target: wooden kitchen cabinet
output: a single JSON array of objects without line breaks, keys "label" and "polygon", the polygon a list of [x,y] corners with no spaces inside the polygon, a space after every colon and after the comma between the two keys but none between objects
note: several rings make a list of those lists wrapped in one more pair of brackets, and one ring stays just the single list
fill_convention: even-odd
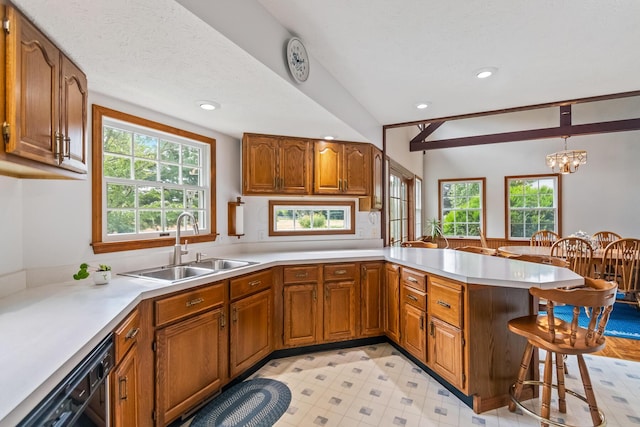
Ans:
[{"label": "wooden kitchen cabinet", "polygon": [[226,281],[159,299],[155,302],[156,324],[167,325],[156,330],[155,337],[155,369],[156,389],[155,410],[158,425],[166,425],[220,389],[227,378],[227,345],[228,341],[225,310]]},{"label": "wooden kitchen cabinet", "polygon": [[384,333],[393,341],[400,344],[400,265],[388,263],[385,266],[384,294],[384,309],[383,313],[384,317]]},{"label": "wooden kitchen cabinet", "polygon": [[383,170],[384,164],[382,151],[372,144],[370,147],[371,153],[371,168],[370,188],[367,196],[361,197],[359,199],[359,211],[373,211],[382,209],[383,201]]},{"label": "wooden kitchen cabinet", "polygon": [[271,269],[251,274],[230,281],[231,302],[230,307],[230,376],[233,378],[252,366],[271,353],[274,347],[273,340],[273,318],[272,273]]},{"label": "wooden kitchen cabinet", "polygon": [[110,376],[110,381],[112,417],[114,427],[125,427],[142,425],[140,420],[139,403],[140,390],[139,385],[139,361],[137,341],[141,326],[139,310],[136,308],[124,319],[114,332],[115,362],[115,367]]},{"label": "wooden kitchen cabinet", "polygon": [[0,172],[20,177],[65,178],[86,179],[87,165],[87,80],[83,72],[68,58],[37,28],[32,24],[15,8],[7,5],[5,23],[9,30],[5,32],[6,53],[5,70],[6,104],[5,119],[3,125],[3,138],[5,143],[0,154]]},{"label": "wooden kitchen cabinet", "polygon": [[384,331],[383,302],[383,286],[385,266],[383,262],[367,262],[361,264],[360,271],[360,337],[382,335]]},{"label": "wooden kitchen cabinet", "polygon": [[424,363],[427,363],[427,359],[426,304],[426,295],[425,293],[410,286],[403,281],[401,292],[401,345],[410,353]]},{"label": "wooden kitchen cabinet", "polygon": [[266,194],[297,194],[302,195],[311,194],[312,189],[311,182],[313,165],[312,152],[312,141],[300,138],[253,134],[244,134],[242,146],[243,160],[242,164],[243,172],[243,194],[247,195]]},{"label": "wooden kitchen cabinet", "polygon": [[358,314],[356,301],[357,297],[356,290],[356,282],[357,268],[356,264],[328,264],[323,266],[324,280],[323,286],[324,290],[323,313],[323,336],[325,341],[331,341],[351,339],[356,338],[356,321]]},{"label": "wooden kitchen cabinet", "polygon": [[318,298],[319,290],[319,266],[297,266],[293,267],[284,267],[283,272],[283,279],[284,287],[283,292],[284,300],[283,305],[284,317],[283,344],[288,347],[317,344],[320,340],[322,335],[322,324],[320,306],[323,300]]},{"label": "wooden kitchen cabinet", "polygon": [[371,158],[370,145],[361,143],[338,142],[316,141],[314,147],[314,194],[347,195],[367,195],[370,190]]}]

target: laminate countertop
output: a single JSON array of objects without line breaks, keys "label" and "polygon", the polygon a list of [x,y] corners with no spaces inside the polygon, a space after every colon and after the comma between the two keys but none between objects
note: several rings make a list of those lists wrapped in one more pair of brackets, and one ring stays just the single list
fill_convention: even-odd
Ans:
[{"label": "laminate countertop", "polygon": [[381,248],[360,250],[332,250],[301,252],[253,253],[232,257],[258,263],[234,270],[172,284],[159,283],[148,280],[115,275],[109,285],[94,285],[91,280],[63,282],[24,290],[0,299],[0,426],[13,426],[25,417],[104,337],[108,335],[141,300],[158,296],[280,265],[385,260],[466,283],[504,287],[527,288],[534,286],[546,288],[579,286],[584,279],[568,269],[446,249],[400,248]]}]

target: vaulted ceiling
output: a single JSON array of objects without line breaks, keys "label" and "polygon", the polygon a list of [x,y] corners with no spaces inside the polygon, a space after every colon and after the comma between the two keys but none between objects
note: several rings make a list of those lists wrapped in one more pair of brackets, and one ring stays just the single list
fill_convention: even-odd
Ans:
[{"label": "vaulted ceiling", "polygon": [[[602,1],[598,0],[497,0],[480,2],[420,0],[243,0],[135,0],[15,0],[15,4],[53,39],[88,75],[90,91],[102,93],[240,138],[244,131],[318,137],[330,134],[342,139],[381,142],[382,125],[639,90],[640,55],[635,54],[640,36],[640,2],[633,0]],[[294,35],[303,39],[311,57],[310,77],[303,85],[293,82],[286,67],[284,53],[287,40]],[[222,108],[211,113],[198,109],[197,100],[217,101]],[[480,81],[474,74],[484,66],[498,69],[494,76]],[[424,111],[414,107],[423,101],[430,104]]]}]

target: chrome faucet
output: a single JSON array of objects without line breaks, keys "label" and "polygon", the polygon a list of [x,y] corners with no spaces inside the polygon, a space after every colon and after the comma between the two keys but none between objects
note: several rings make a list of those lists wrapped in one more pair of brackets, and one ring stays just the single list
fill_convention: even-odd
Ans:
[{"label": "chrome faucet", "polygon": [[183,218],[188,216],[191,220],[194,232],[195,235],[199,234],[198,224],[194,216],[190,213],[185,211],[180,214],[177,219],[176,224],[176,242],[174,246],[173,261],[173,265],[178,265],[182,263],[181,256],[188,253],[187,247],[188,243],[186,240],[184,250],[182,249],[181,242],[180,226]]}]

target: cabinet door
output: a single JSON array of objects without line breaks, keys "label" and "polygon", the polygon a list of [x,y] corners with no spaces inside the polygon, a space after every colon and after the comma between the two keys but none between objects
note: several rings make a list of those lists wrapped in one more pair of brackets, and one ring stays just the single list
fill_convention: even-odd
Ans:
[{"label": "cabinet door", "polygon": [[364,144],[359,144],[343,144],[344,154],[343,158],[342,191],[344,194],[355,195],[366,195],[369,193],[371,169],[370,160],[370,150],[368,145]]},{"label": "cabinet door", "polygon": [[324,339],[329,341],[356,338],[356,289],[354,281],[342,281],[340,282],[324,282],[324,289],[325,297],[324,301],[323,320]]},{"label": "cabinet door", "polygon": [[382,195],[383,177],[383,156],[382,151],[372,146],[372,160],[371,164],[372,170],[371,196],[372,204],[372,209],[376,209],[378,210],[382,209],[383,199]]},{"label": "cabinet door", "polygon": [[226,329],[223,309],[219,308],[182,321],[158,330],[156,334],[156,407],[159,425],[166,425],[173,420],[221,388],[222,382],[226,379],[227,349]]},{"label": "cabinet door", "polygon": [[87,129],[87,82],[86,77],[82,71],[66,57],[62,55],[61,64],[61,104],[60,131],[62,139],[61,146],[62,158],[61,167],[85,174],[87,170]]},{"label": "cabinet door", "polygon": [[360,277],[361,283],[360,292],[361,310],[360,312],[361,336],[373,336],[382,335],[384,328],[382,310],[383,297],[382,299],[383,290],[382,286],[384,275],[384,263],[363,263],[361,266],[361,273]]},{"label": "cabinet door", "polygon": [[386,302],[384,306],[385,326],[385,334],[396,343],[400,344],[400,321],[399,310],[400,288],[400,269],[398,265],[391,264],[387,264],[385,270],[385,290],[384,297]]},{"label": "cabinet door", "polygon": [[425,312],[409,304],[405,303],[404,302],[402,312],[402,347],[415,356],[421,361],[426,363],[427,353],[425,323]]},{"label": "cabinet door", "polygon": [[11,135],[5,150],[9,153],[50,165],[58,165],[56,135],[59,117],[59,70],[60,52],[53,44],[24,17],[12,7],[7,7],[7,15],[12,29],[6,36],[7,67],[6,78],[6,106],[7,122],[11,128]]},{"label": "cabinet door", "polygon": [[244,135],[243,140],[243,194],[269,194],[277,192],[277,166],[279,151],[279,138],[259,135]]},{"label": "cabinet door", "polygon": [[318,283],[310,283],[308,284],[286,285],[284,288],[284,346],[290,346],[309,345],[317,343],[318,337],[317,331],[318,327],[318,301],[317,297]]},{"label": "cabinet door", "polygon": [[312,143],[308,141],[292,139],[283,139],[280,144],[279,154],[278,175],[277,185],[278,193],[289,194],[311,194],[311,189]]},{"label": "cabinet door", "polygon": [[138,388],[138,356],[137,345],[133,345],[112,374],[111,390],[113,414],[113,427],[134,427],[140,425],[138,421],[138,398],[140,391]]},{"label": "cabinet door", "polygon": [[316,141],[314,148],[314,194],[342,194],[342,164],[343,160],[342,147],[342,143],[335,143],[320,141]]},{"label": "cabinet door", "polygon": [[430,339],[428,359],[430,367],[443,378],[454,386],[460,389],[464,388],[463,351],[463,338],[461,330],[435,317],[430,317],[429,328]]},{"label": "cabinet door", "polygon": [[272,295],[271,290],[266,290],[252,296],[241,299],[231,304],[230,349],[230,375],[234,377],[262,359],[270,353],[273,347],[272,338]]}]

